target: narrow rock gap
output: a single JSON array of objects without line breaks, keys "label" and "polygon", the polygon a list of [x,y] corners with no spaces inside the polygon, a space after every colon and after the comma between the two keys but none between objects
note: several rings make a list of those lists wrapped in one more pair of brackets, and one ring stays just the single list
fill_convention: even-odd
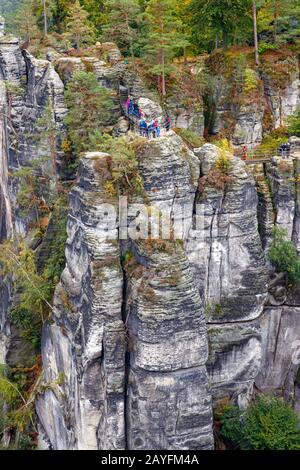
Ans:
[{"label": "narrow rock gap", "polygon": [[122,256],[124,251],[124,247],[121,240],[121,247],[120,245],[121,253],[121,257],[120,261],[122,269],[123,276],[122,299],[121,314],[124,325],[124,331],[126,346],[125,358],[124,379],[124,430],[125,450],[128,450],[128,429],[127,425],[128,397],[128,383],[130,367],[130,353],[128,343],[129,342],[127,324],[129,312],[127,312],[127,301],[128,283],[123,261]]}]

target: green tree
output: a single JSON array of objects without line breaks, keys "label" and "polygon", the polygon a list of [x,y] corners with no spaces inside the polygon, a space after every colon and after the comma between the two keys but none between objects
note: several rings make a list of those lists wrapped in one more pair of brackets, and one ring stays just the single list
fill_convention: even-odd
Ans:
[{"label": "green tree", "polygon": [[114,40],[123,49],[129,49],[133,65],[135,69],[135,62],[134,43],[138,34],[137,26],[139,22],[140,6],[138,0],[107,0],[105,4],[108,11],[108,22],[103,29],[105,34],[110,40]]},{"label": "green tree", "polygon": [[287,273],[289,281],[294,284],[299,283],[300,281],[300,258],[294,245],[291,241],[287,239],[287,232],[283,229],[275,227],[273,231],[273,239],[268,252],[268,258],[275,266],[278,271]]},{"label": "green tree", "polygon": [[[97,32],[101,33],[102,27],[106,22],[107,15],[104,6],[104,0],[80,0],[80,4],[85,10],[88,14],[88,18],[89,22],[93,25]],[[68,0],[53,0],[54,5],[53,8],[53,22],[55,26],[57,32],[62,33],[65,31],[66,18],[68,15],[70,4],[75,2]]]},{"label": "green tree", "polygon": [[68,13],[66,19],[66,23],[67,37],[73,42],[75,46],[78,50],[85,44],[91,43],[94,37],[94,28],[88,19],[88,12],[80,5],[79,0],[76,0],[75,3],[70,5],[68,9]]},{"label": "green tree", "polygon": [[158,76],[159,80],[159,88],[164,97],[166,94],[166,77],[173,71],[172,61],[177,50],[184,48],[187,44],[187,39],[182,30],[182,23],[176,11],[177,0],[149,0],[145,12],[145,16],[147,31],[145,39],[146,44],[144,50],[146,56],[146,60],[150,62],[150,69],[153,74]]},{"label": "green tree", "polygon": [[13,16],[10,23],[10,27],[17,32],[18,36],[30,44],[31,40],[38,35],[39,32],[37,24],[37,19],[34,13],[34,0],[23,0],[20,4]]},{"label": "green tree", "polygon": [[221,436],[229,441],[235,446],[243,450],[300,450],[300,421],[299,416],[291,407],[282,400],[274,397],[264,396],[259,396],[254,403],[249,406],[246,411],[242,411],[235,407],[226,407],[221,417]]},{"label": "green tree", "polygon": [[295,113],[295,114],[291,116],[288,120],[287,126],[288,132],[292,135],[299,136],[300,138],[300,109],[298,109]]},{"label": "green tree", "polygon": [[288,42],[293,39],[293,36],[297,37],[299,34],[300,6],[298,1],[282,0],[260,0],[259,3],[258,26],[259,32],[270,36],[270,41],[276,43],[280,39]]},{"label": "green tree", "polygon": [[190,8],[193,15],[191,19],[193,26],[194,37],[201,47],[201,42],[205,45],[211,48],[217,45],[221,39],[224,47],[228,46],[246,37],[250,37],[252,17],[252,10],[253,6],[252,1],[246,0],[191,0]]},{"label": "green tree", "polygon": [[80,2],[81,4],[85,9],[88,13],[88,18],[89,20],[93,25],[97,31],[97,32],[101,33],[103,25],[106,24],[107,20],[107,13],[104,5],[105,1],[106,0],[81,0]]},{"label": "green tree", "polygon": [[39,131],[37,138],[37,142],[43,152],[45,161],[50,159],[52,168],[51,177],[55,183],[55,187],[56,193],[58,190],[58,171],[57,167],[58,151],[58,130],[55,121],[54,117],[54,113],[52,105],[49,100],[41,117],[38,119],[36,124]]},{"label": "green tree", "polygon": [[75,151],[77,155],[81,152],[91,150],[91,138],[96,130],[100,130],[110,122],[113,103],[110,92],[105,88],[99,85],[94,74],[78,71],[73,76],[69,83],[65,93],[66,103],[69,111],[65,121],[68,128],[69,136],[72,142]]}]

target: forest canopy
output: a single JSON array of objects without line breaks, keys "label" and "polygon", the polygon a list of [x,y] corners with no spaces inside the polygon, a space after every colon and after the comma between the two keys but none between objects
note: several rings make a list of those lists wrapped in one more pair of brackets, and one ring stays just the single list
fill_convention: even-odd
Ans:
[{"label": "forest canopy", "polygon": [[[6,16],[9,29],[27,40],[25,23],[31,23],[32,32],[37,27],[41,33],[65,33],[68,28],[68,19],[72,11],[74,19],[88,30],[93,31],[95,39],[102,40],[113,36],[125,54],[138,56],[149,53],[153,42],[157,45],[164,44],[167,53],[179,55],[187,50],[191,53],[208,52],[219,46],[246,45],[253,45],[253,6],[257,11],[257,28],[260,41],[269,44],[298,41],[300,37],[300,0],[159,0],[1,0],[0,13]],[[150,19],[155,17],[160,26]],[[163,29],[165,35],[157,36]],[[159,11],[159,15],[152,14]]]}]

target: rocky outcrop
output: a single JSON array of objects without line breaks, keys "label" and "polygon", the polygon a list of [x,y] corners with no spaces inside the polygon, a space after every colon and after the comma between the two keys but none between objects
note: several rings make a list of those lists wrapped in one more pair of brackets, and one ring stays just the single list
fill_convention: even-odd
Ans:
[{"label": "rocky outcrop", "polygon": [[267,306],[261,319],[262,349],[262,362],[260,370],[256,380],[256,384],[260,390],[267,393],[274,392],[279,396],[282,396],[299,410],[299,392],[298,388],[299,384],[298,372],[299,366],[300,337],[299,333],[300,311],[299,306],[284,305],[276,307]]},{"label": "rocky outcrop", "polygon": [[262,142],[264,133],[269,132],[284,125],[288,117],[295,113],[300,103],[300,91],[299,68],[298,59],[294,53],[281,51],[262,53],[260,70],[253,68],[252,61],[252,49],[247,51],[217,51],[211,54],[207,61],[208,69],[211,76],[210,92],[208,97],[210,105],[207,111],[207,131],[212,134],[219,134],[230,138],[236,147],[246,146],[250,149],[255,147]]},{"label": "rocky outcrop", "polygon": [[6,90],[4,83],[0,81],[0,241],[1,241],[10,237],[12,232],[12,217],[11,204],[8,187],[8,137],[7,132],[8,124]]},{"label": "rocky outcrop", "polygon": [[[0,240],[10,239],[13,234],[20,236],[26,236],[31,228],[31,222],[37,222],[35,214],[30,212],[25,216],[20,212],[18,199],[19,181],[15,176],[16,172],[32,165],[33,161],[41,161],[40,166],[53,182],[58,175],[54,175],[53,164],[48,146],[38,137],[43,133],[44,129],[40,121],[48,104],[51,109],[51,118],[57,129],[57,170],[60,166],[60,143],[64,136],[63,118],[66,112],[64,101],[64,87],[59,77],[49,62],[44,60],[37,60],[26,51],[21,51],[18,40],[10,36],[4,36],[0,38]],[[0,338],[2,352],[2,362],[6,362],[12,365],[27,365],[33,360],[34,354],[31,344],[20,337],[20,332],[10,322],[8,315],[8,310],[13,298],[9,277],[1,281],[0,294],[2,300],[1,305]],[[41,197],[49,197],[49,186],[44,184],[39,187]]]},{"label": "rocky outcrop", "polygon": [[273,123],[273,128],[277,128],[285,124],[287,118],[296,112],[300,104],[300,88],[299,65],[297,57],[289,55],[279,58],[271,58],[264,61],[262,74],[264,83],[265,94],[268,106],[271,111]]},{"label": "rocky outcrop", "polygon": [[269,165],[267,165],[267,177],[270,183],[270,187],[275,211],[275,222],[277,226],[286,230],[289,239],[292,238],[295,214],[295,209],[296,199],[295,194],[296,190],[294,170],[294,163],[292,158],[283,159],[280,157],[274,157]]},{"label": "rocky outcrop", "polygon": [[[70,195],[71,207],[68,223],[68,237],[66,249],[67,267],[63,273],[61,282],[56,291],[54,317],[56,323],[46,326],[43,337],[43,358],[46,382],[53,383],[60,374],[64,376],[59,390],[49,390],[36,406],[42,424],[54,448],[59,449],[71,448],[86,449],[97,449],[97,431],[101,437],[102,448],[121,449],[125,444],[124,415],[125,359],[125,340],[124,325],[122,321],[122,299],[123,279],[119,247],[111,241],[106,241],[104,236],[106,223],[101,207],[106,200],[99,170],[106,167],[108,155],[103,154],[88,154],[81,164],[78,183]],[[110,230],[117,231],[116,225]]]},{"label": "rocky outcrop", "polygon": [[199,216],[203,222],[196,237],[188,239],[187,250],[188,256],[194,271],[195,280],[204,303],[209,335],[210,352],[208,366],[213,395],[216,401],[229,396],[243,406],[251,394],[254,379],[260,368],[260,334],[257,320],[261,315],[267,295],[267,285],[268,279],[262,247],[258,232],[257,215],[257,205],[258,201],[254,181],[247,173],[244,163],[237,159],[231,159],[229,177],[223,188],[217,185],[220,181],[210,182],[209,176],[216,170],[214,166],[221,152],[215,147],[207,143],[200,149],[195,150],[199,158],[203,183],[197,197]]},{"label": "rocky outcrop", "polygon": [[267,251],[268,248],[272,240],[272,233],[274,226],[275,220],[275,216],[274,205],[272,197],[270,181],[267,175],[266,164],[262,163],[258,163],[254,165],[249,165],[247,169],[253,176],[255,180],[256,187],[258,198],[257,214],[258,222],[258,228],[264,250]]},{"label": "rocky outcrop", "polygon": [[[220,161],[225,155],[216,147],[208,144],[191,152],[174,132],[168,132],[159,139],[148,141],[131,133],[119,102],[131,92],[149,117],[163,113],[155,97],[129,68],[112,45],[97,46],[102,54],[87,58],[53,58],[62,80],[49,61],[35,58],[25,51],[21,52],[16,39],[5,36],[0,39],[0,219],[1,239],[8,238],[12,232],[27,236],[31,218],[19,216],[17,196],[18,184],[10,175],[38,159],[44,160],[49,150],[32,137],[43,131],[38,124],[47,104],[51,103],[51,117],[58,130],[57,148],[59,176],[63,176],[60,164],[60,142],[64,135],[64,86],[76,70],[94,70],[101,84],[111,89],[116,98],[114,135],[126,135],[135,149],[138,166],[138,180],[144,183],[140,192],[134,183],[121,192],[129,201],[128,221],[123,219],[123,209],[107,182],[111,182],[111,165],[115,156],[102,153],[87,153],[80,163],[77,181],[70,194],[66,251],[66,265],[56,290],[51,321],[44,326],[42,348],[45,389],[36,402],[41,442],[56,449],[196,449],[213,448],[212,408],[225,398],[245,407],[255,386],[263,391],[274,391],[300,408],[300,391],[297,353],[300,339],[298,332],[300,298],[297,291],[289,292],[283,275],[274,276],[265,258],[271,239],[274,223],[284,228],[299,250],[299,161],[295,151],[290,159],[275,158],[251,169],[237,158],[229,157],[229,168],[222,174]],[[251,104],[237,108],[224,101],[225,91],[221,86],[217,106],[219,132],[230,112],[235,111],[234,131],[236,144],[255,145],[261,138],[262,109]],[[0,361],[13,365],[33,353],[20,346],[7,314],[13,295],[9,278],[0,280]],[[199,109],[190,118],[183,102],[175,109],[175,101],[169,97],[169,106],[174,115],[179,110],[177,125],[200,131],[202,123],[197,121]],[[53,167],[47,158],[43,164],[53,177]],[[151,228],[151,238],[143,237],[142,227]]]},{"label": "rocky outcrop", "polygon": [[[120,224],[120,214],[109,227],[110,241],[104,236],[107,223],[103,213],[111,203],[118,215],[118,203],[110,199],[105,191],[101,173],[107,168],[109,156],[104,154],[87,154],[80,166],[78,183],[71,193],[66,256],[67,264],[55,296],[54,324],[48,326],[44,333],[43,359],[46,383],[53,383],[60,373],[66,373],[61,389],[64,399],[54,390],[49,391],[39,400],[37,410],[44,429],[55,448],[146,449],[208,449],[212,447],[212,425],[211,402],[205,365],[208,355],[206,330],[201,299],[183,247],[174,241],[157,239],[143,240],[133,238],[129,229],[129,239],[120,242],[116,239]],[[199,171],[197,159],[174,133],[158,141],[144,144],[139,151],[140,174],[144,181],[144,199],[158,210],[174,210],[176,204],[192,206]],[[191,216],[187,216],[186,225],[191,224]],[[136,203],[140,201],[140,196],[135,196]],[[67,302],[61,302],[67,295]]]},{"label": "rocky outcrop", "polygon": [[3,37],[4,36],[5,26],[5,21],[4,17],[0,16],[0,37]]}]

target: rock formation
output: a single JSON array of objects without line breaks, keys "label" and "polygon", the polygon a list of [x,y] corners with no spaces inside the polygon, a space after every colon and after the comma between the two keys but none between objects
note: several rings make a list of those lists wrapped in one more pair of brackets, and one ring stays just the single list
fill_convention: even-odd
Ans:
[{"label": "rock formation", "polygon": [[[114,91],[115,105],[112,111],[119,123],[110,131],[115,135],[126,134],[136,150],[139,176],[144,188],[139,192],[132,186],[127,192],[129,207],[136,203],[125,224],[117,196],[108,191],[105,184],[110,175],[110,163],[115,156],[104,153],[88,153],[81,159],[76,182],[70,193],[66,250],[66,265],[56,290],[51,320],[44,325],[42,345],[45,390],[36,403],[40,434],[47,446],[57,449],[213,449],[213,409],[224,398],[245,407],[255,387],[263,391],[274,391],[300,409],[300,389],[297,356],[299,345],[299,293],[287,289],[283,278],[275,276],[265,256],[271,239],[274,224],[285,228],[299,251],[299,156],[296,152],[287,160],[276,158],[249,168],[239,158],[229,157],[229,168],[225,178],[217,170],[222,151],[209,143],[192,152],[173,130],[157,140],[146,141],[131,133],[120,103],[129,92],[139,100],[148,115],[162,113],[154,95],[128,68],[112,44],[98,45],[99,55],[86,58],[57,57],[49,52],[50,61],[35,58],[26,51],[21,52],[17,39],[5,36],[0,41],[0,241],[18,233],[30,240],[32,215],[21,216],[17,198],[18,184],[13,174],[39,158],[52,177],[64,178],[60,146],[64,133],[64,88],[75,70],[93,69],[100,83]],[[13,365],[24,363],[31,355],[20,346],[18,332],[13,329],[8,313],[13,297],[10,279],[0,279],[0,360]],[[238,107],[233,124],[235,143],[253,145],[260,141],[266,101]],[[57,128],[58,176],[54,173],[47,151],[36,138],[41,131],[38,123],[49,102],[51,110],[51,119]],[[277,127],[279,105],[281,116],[291,114],[298,99],[297,69],[289,84],[284,83],[281,104],[276,106],[273,90],[267,95]],[[217,116],[215,131],[221,131],[230,103],[224,102],[226,83],[217,83],[215,100]],[[179,105],[178,126],[203,129],[202,109],[190,117],[183,103]],[[165,213],[171,216],[174,232],[166,238],[157,235],[157,217]],[[145,240],[136,235],[145,219],[153,232],[150,239]],[[181,237],[173,236],[180,221],[182,225]],[[171,113],[176,114],[173,96],[169,100]]]},{"label": "rock formation", "polygon": [[[45,169],[54,179],[53,168],[48,148],[39,140],[38,136],[43,130],[39,121],[49,103],[51,107],[52,118],[59,134],[57,145],[59,149],[59,142],[64,136],[63,118],[66,111],[64,103],[64,87],[58,75],[48,61],[36,59],[26,51],[20,51],[18,39],[8,36],[2,36],[0,40],[0,210],[0,241],[8,239],[14,234],[25,236],[31,231],[32,214],[28,213],[26,217],[21,214],[17,197],[19,186],[18,179],[14,177],[15,172],[32,164],[33,160],[40,160]],[[15,365],[19,363],[30,364],[32,360],[32,349],[29,344],[20,339],[18,332],[10,322],[8,316],[8,310],[13,295],[10,291],[9,279],[1,280],[0,292],[1,302],[0,343],[2,362],[7,362]],[[46,197],[48,188],[40,187],[41,195]]]}]

